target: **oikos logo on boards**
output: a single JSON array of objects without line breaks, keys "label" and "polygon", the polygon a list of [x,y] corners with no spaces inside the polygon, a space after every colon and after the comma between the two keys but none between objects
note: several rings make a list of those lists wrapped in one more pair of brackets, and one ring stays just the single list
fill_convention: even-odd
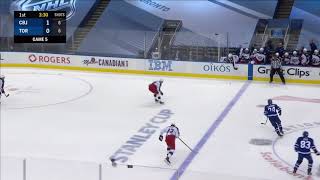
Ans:
[{"label": "oikos logo on boards", "polygon": [[10,11],[13,15],[14,11],[54,11],[56,10],[65,11],[66,11],[67,15],[66,19],[68,20],[69,19],[75,14],[76,10],[76,1],[78,0],[16,0],[11,3],[10,7]]},{"label": "oikos logo on boards", "polygon": [[70,57],[55,55],[42,55],[30,54],[28,57],[29,61],[33,63],[39,63],[56,64],[70,64],[71,62]]},{"label": "oikos logo on boards", "polygon": [[[284,68],[284,74],[291,76],[300,77],[298,78],[306,77],[310,76],[311,72],[310,70],[304,70],[298,67],[292,67],[288,68]],[[257,72],[260,74],[264,74],[269,75],[270,73],[270,68],[268,68],[265,66],[260,66],[259,68],[258,66]]]},{"label": "oikos logo on boards", "polygon": [[210,63],[212,64],[207,64],[203,66],[203,70],[206,72],[214,72],[227,73],[231,72],[231,66],[227,64],[218,64]]}]

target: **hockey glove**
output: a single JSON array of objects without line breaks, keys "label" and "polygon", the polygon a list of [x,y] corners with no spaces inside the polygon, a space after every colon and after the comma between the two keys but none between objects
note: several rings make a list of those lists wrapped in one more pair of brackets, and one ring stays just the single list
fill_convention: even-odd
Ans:
[{"label": "hockey glove", "polygon": [[160,94],[163,95],[163,92],[161,91],[160,90]]},{"label": "hockey glove", "polygon": [[159,137],[160,142],[161,141],[163,140],[163,136],[161,134]]},{"label": "hockey glove", "polygon": [[281,111],[281,109],[278,113],[280,117],[282,113]]},{"label": "hockey glove", "polygon": [[320,154],[319,152],[315,154],[317,155],[318,157]]}]

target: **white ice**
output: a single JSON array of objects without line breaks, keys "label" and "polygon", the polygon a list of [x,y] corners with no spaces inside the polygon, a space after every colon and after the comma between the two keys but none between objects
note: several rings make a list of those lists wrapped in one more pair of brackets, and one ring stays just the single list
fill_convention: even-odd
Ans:
[{"label": "white ice", "polygon": [[[23,160],[25,160],[27,180],[100,180],[121,180],[138,179],[169,180],[190,153],[188,148],[178,141],[176,151],[172,159],[172,165],[168,166],[163,160],[166,154],[166,145],[158,140],[159,129],[133,154],[125,164],[134,164],[133,169],[122,166],[112,167],[108,158],[112,155],[155,116],[162,110],[170,110],[173,114],[167,122],[158,125],[163,128],[173,122],[180,128],[182,139],[193,149],[221,113],[245,83],[240,81],[162,77],[164,81],[163,88],[165,105],[154,104],[153,96],[147,90],[148,84],[161,77],[153,76],[127,75],[29,69],[1,69],[1,73],[6,76],[6,89],[10,96],[1,98],[1,180],[23,180]],[[267,83],[250,83],[249,87],[235,104],[181,176],[181,180],[210,180],[214,179],[225,180],[256,180],[260,179],[277,180],[301,179],[306,176],[306,161],[300,167],[301,178],[289,174],[296,160],[297,155],[293,148],[296,139],[304,130],[308,130],[320,150],[320,122],[318,118],[320,103],[319,86],[265,84]],[[275,98],[274,102],[283,108],[282,123],[288,130],[283,138],[278,138],[270,124],[262,125],[265,120],[262,107],[269,98]],[[314,162],[312,179],[320,179],[320,159],[313,154]],[[249,143],[251,139],[261,139],[270,140],[271,145],[254,145]],[[288,96],[291,101],[280,100],[278,96]],[[98,170],[101,163],[101,174]]]}]

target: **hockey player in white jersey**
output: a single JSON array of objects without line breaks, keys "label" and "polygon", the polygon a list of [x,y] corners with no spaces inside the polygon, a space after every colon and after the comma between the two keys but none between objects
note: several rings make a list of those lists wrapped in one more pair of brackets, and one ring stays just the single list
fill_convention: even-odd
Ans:
[{"label": "hockey player in white jersey", "polygon": [[319,51],[318,50],[314,50],[314,53],[312,54],[311,61],[311,65],[317,67],[319,67],[320,63],[320,58]]},{"label": "hockey player in white jersey", "polygon": [[285,52],[283,58],[284,65],[289,65],[290,63],[291,58],[288,52]]},{"label": "hockey player in white jersey", "polygon": [[164,103],[161,99],[162,94],[163,96],[163,91],[162,93],[161,88],[163,81],[161,78],[159,81],[154,81],[153,83],[149,84],[149,91],[153,93],[154,94],[155,102],[157,103],[164,104]]},{"label": "hockey player in white jersey", "polygon": [[302,66],[306,66],[309,65],[309,59],[310,57],[306,48],[304,48],[301,54],[300,58],[300,62]]},{"label": "hockey player in white jersey", "polygon": [[247,47],[239,57],[239,62],[242,63],[249,63],[250,61],[250,52],[248,48]]},{"label": "hockey player in white jersey", "polygon": [[264,64],[266,61],[266,55],[264,53],[264,48],[260,48],[259,52],[257,52],[257,53],[253,55],[253,59],[256,65],[257,64]]},{"label": "hockey player in white jersey", "polygon": [[0,101],[1,99],[2,94],[5,94],[4,87],[5,80],[5,76],[1,75],[0,78]]},{"label": "hockey player in white jersey", "polygon": [[180,135],[179,128],[174,125],[176,124],[171,124],[171,125],[163,129],[160,133],[159,140],[162,141],[163,139],[163,134],[165,134],[165,141],[167,145],[167,155],[165,159],[166,163],[170,164],[170,157],[174,154],[175,148],[175,141],[177,137],[178,139]]},{"label": "hockey player in white jersey", "polygon": [[293,53],[290,60],[290,64],[293,65],[299,65],[300,63],[300,57],[298,55],[297,51],[293,51]]}]

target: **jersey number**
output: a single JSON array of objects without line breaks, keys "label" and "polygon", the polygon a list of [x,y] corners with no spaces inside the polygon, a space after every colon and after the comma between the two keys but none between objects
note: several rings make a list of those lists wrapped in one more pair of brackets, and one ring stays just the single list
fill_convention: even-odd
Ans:
[{"label": "jersey number", "polygon": [[303,148],[310,149],[311,145],[310,141],[301,141],[300,143],[300,147]]},{"label": "jersey number", "polygon": [[268,107],[268,111],[271,112],[276,112],[276,111],[275,107]]}]

